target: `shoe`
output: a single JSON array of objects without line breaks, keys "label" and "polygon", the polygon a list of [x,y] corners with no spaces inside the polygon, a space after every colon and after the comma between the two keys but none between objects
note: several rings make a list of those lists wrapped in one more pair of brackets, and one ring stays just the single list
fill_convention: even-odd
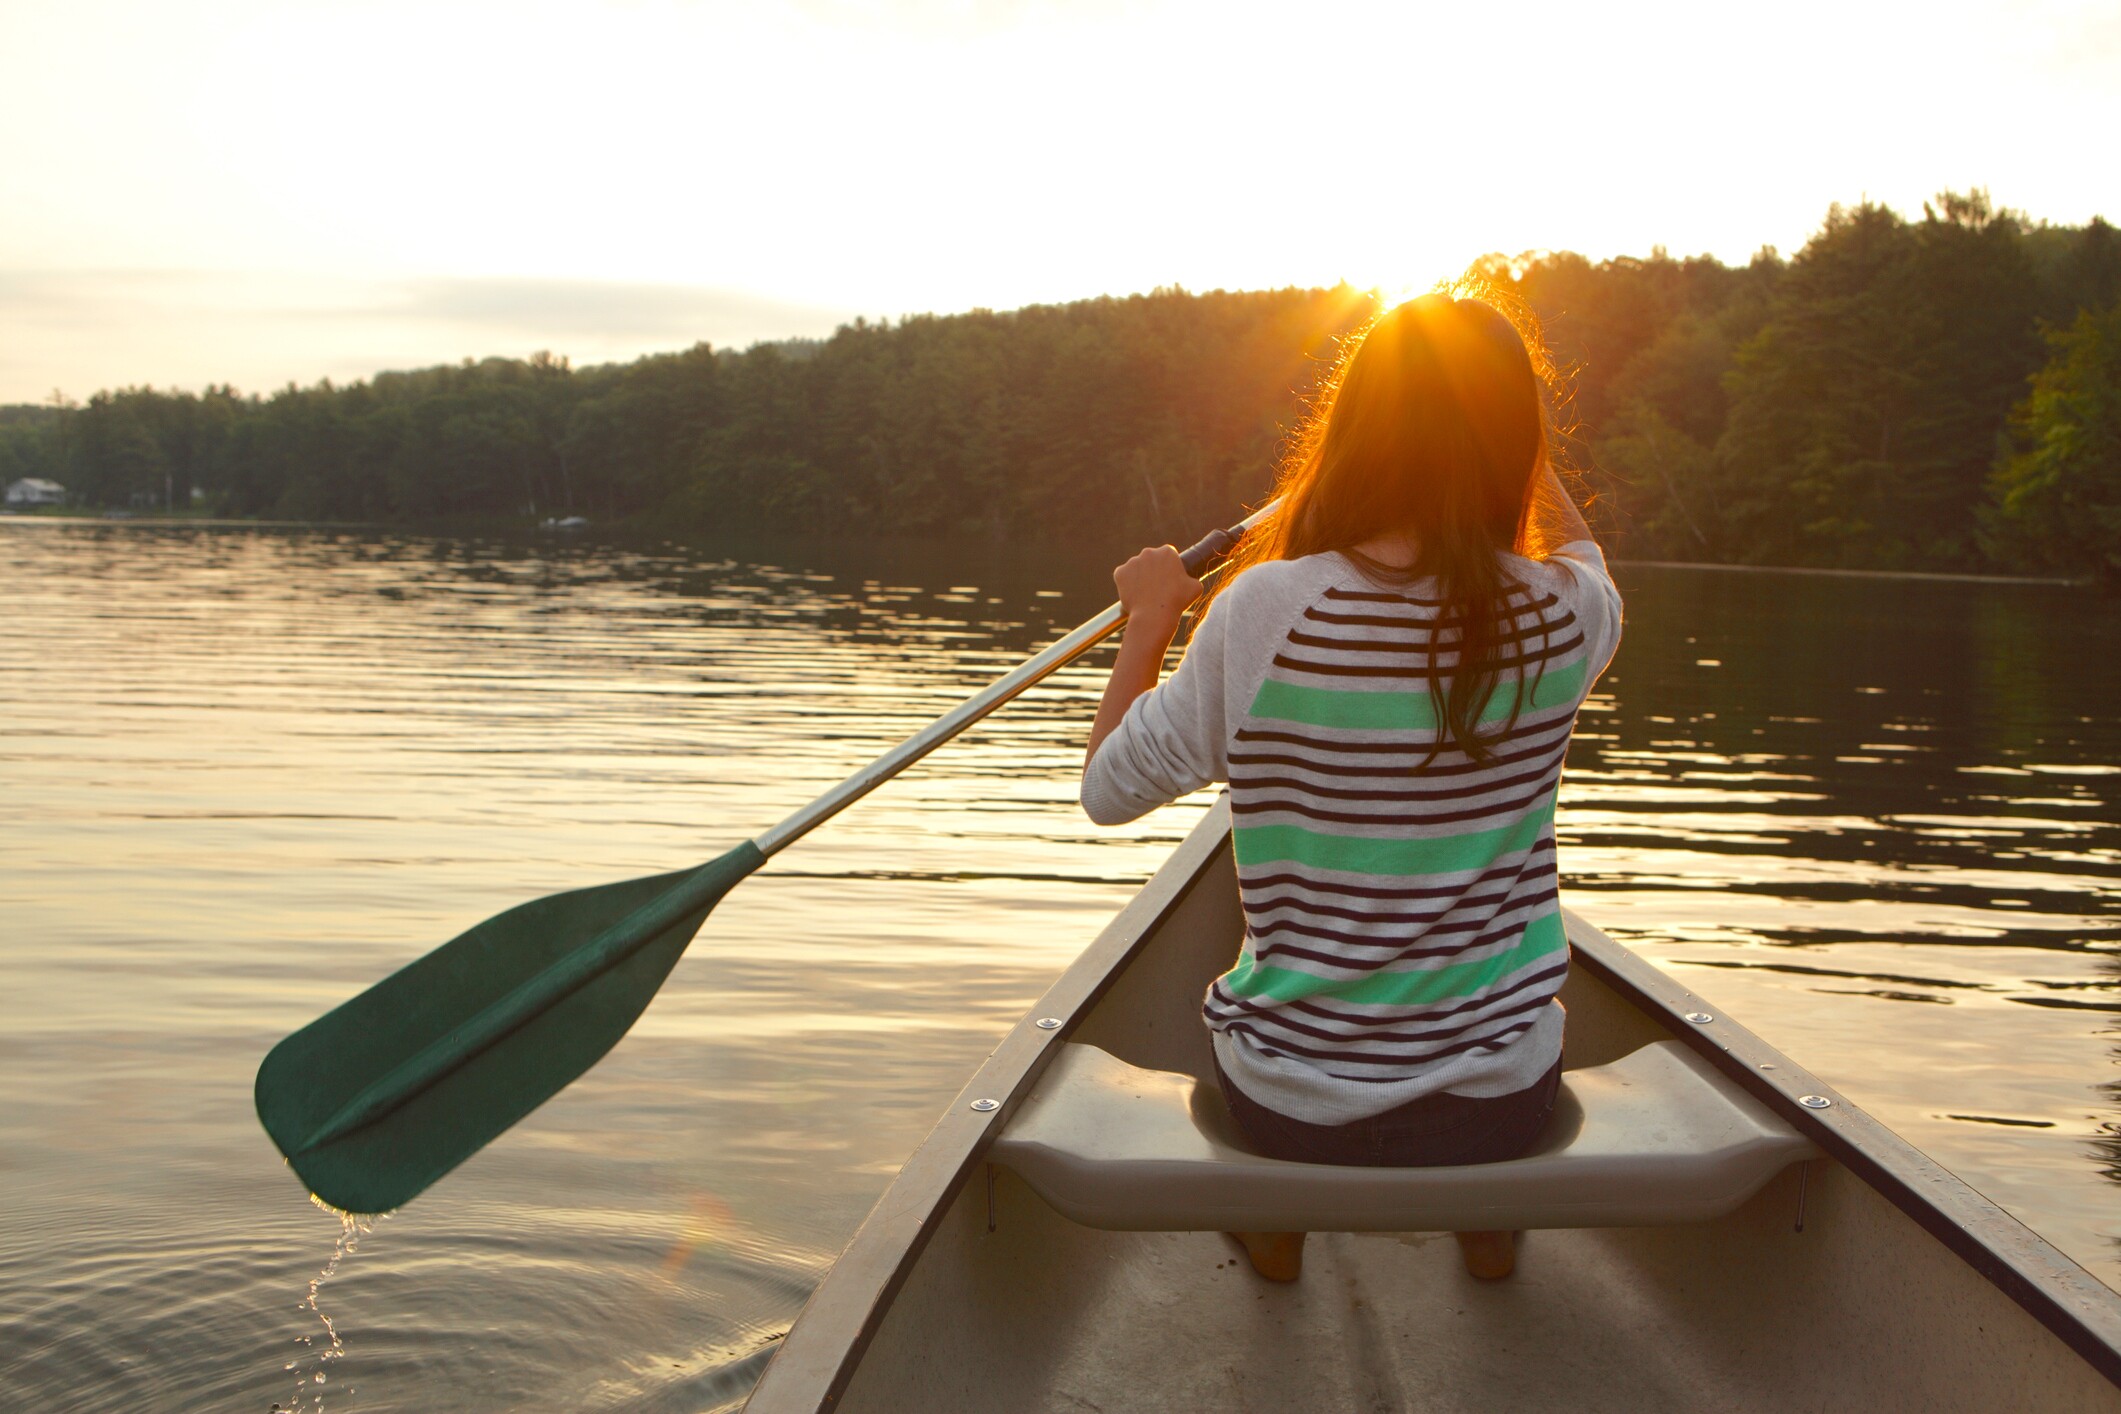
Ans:
[{"label": "shoe", "polygon": [[1465,1267],[1469,1275],[1482,1280],[1498,1280],[1509,1277],[1514,1270],[1516,1233],[1508,1231],[1476,1231],[1454,1233],[1460,1248]]},{"label": "shoe", "polygon": [[1301,1275],[1303,1247],[1306,1233],[1232,1233],[1228,1234],[1245,1248],[1253,1268],[1261,1276],[1272,1281],[1285,1283],[1297,1281]]}]

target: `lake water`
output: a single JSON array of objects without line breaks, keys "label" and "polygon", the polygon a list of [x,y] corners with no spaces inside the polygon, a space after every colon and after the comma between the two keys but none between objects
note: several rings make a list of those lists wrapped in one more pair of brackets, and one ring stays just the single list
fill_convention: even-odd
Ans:
[{"label": "lake water", "polygon": [[[0,521],[0,1408],[30,1410],[709,1410],[735,1404],[847,1236],[974,1065],[1199,816],[1205,794],[1116,832],[1088,826],[1072,804],[1080,748],[1105,657],[1081,663],[780,857],[723,902],[639,1026],[600,1067],[405,1210],[376,1224],[308,1300],[343,1231],[285,1170],[250,1113],[253,1069],[277,1038],[490,913],[544,893],[697,863],[770,824],[1108,600],[1101,571],[993,547],[518,543],[342,533]],[[1573,906],[1825,1077],[2110,1283],[2121,1284],[2121,715],[2121,612],[2060,587],[1623,567],[1628,636],[1575,741],[1559,821]]]}]

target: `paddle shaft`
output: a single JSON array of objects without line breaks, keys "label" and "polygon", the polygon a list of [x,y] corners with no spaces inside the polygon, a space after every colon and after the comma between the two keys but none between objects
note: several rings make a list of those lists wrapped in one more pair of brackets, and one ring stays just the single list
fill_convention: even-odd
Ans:
[{"label": "paddle shaft", "polygon": [[[761,854],[770,857],[1051,674],[1081,656],[1123,625],[1127,615],[1117,602],[882,755],[844,781],[751,841]],[[1198,577],[1230,551],[1246,531],[1264,519],[1273,509],[1272,502],[1231,528],[1213,531],[1181,554],[1188,573]]]}]

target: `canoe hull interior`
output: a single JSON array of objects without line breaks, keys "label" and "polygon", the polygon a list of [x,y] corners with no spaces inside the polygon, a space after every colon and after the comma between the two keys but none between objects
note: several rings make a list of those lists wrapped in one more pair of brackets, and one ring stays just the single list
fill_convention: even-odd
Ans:
[{"label": "canoe hull interior", "polygon": [[[2053,1269],[2066,1287],[2073,1267],[2044,1247],[1999,1276],[1937,1236],[1854,1167],[1833,1156],[1789,1166],[1734,1212],[1710,1221],[1667,1226],[1530,1231],[1515,1276],[1492,1284],[1470,1279],[1446,1233],[1314,1233],[1300,1283],[1276,1286],[1254,1276],[1236,1245],[1218,1233],[1101,1231],[1069,1222],[1005,1167],[984,1161],[987,1143],[1030,1089],[1056,1037],[1092,1044],[1138,1067],[1212,1076],[1197,999],[1233,958],[1242,925],[1220,809],[1033,1013],[1064,1017],[1060,1033],[1014,1032],[913,1159],[785,1342],[748,1406],[756,1414],[827,1407],[852,1411],[1149,1410],[2121,1409],[2121,1394],[2076,1327],[2062,1334],[2004,1288]],[[1569,1068],[1597,1066],[1686,1031],[1589,958],[1618,947],[1572,918],[1579,959],[1566,989]],[[2062,1293],[2098,1323],[2116,1316],[2086,1276]],[[967,1113],[981,1094],[1004,1100],[995,1116]]]},{"label": "canoe hull interior", "polygon": [[1443,1234],[1313,1234],[1301,1282],[1281,1287],[1257,1279],[1234,1244],[1216,1234],[1107,1233],[1068,1224],[1004,1169],[995,1181],[993,1233],[978,1192],[955,1203],[837,1408],[854,1411],[1149,1410],[1855,1410],[2089,1410],[2121,1408],[2113,1389],[2017,1307],[1957,1281],[1963,1269],[1938,1245],[1896,1242],[1897,1219],[1860,1186],[1826,1181],[1807,1195],[1807,1233],[1792,1233],[1798,1182],[1790,1174],[1733,1217],[1693,1227],[1533,1232],[1523,1240],[1517,1274],[1502,1284],[1467,1277],[1454,1242]]}]

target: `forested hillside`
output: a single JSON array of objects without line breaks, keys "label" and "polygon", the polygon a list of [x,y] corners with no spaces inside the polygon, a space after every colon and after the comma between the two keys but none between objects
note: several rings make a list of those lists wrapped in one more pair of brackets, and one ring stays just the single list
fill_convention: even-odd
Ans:
[{"label": "forested hillside", "polygon": [[[226,515],[425,524],[584,515],[601,522],[1054,536],[1122,524],[1173,537],[1214,521],[1266,486],[1278,441],[1331,361],[1335,340],[1371,312],[1371,295],[1343,289],[1140,296],[843,327],[830,340],[683,352],[579,370],[556,358],[498,359],[246,396],[222,386],[198,395],[141,389],[99,393],[85,404],[0,410],[0,480],[38,474],[63,483],[80,508],[200,503]],[[1912,221],[1878,205],[1839,208],[1792,259],[1767,251],[1742,268],[1663,254],[1595,263],[1568,253],[1484,260],[1480,273],[1515,290],[1542,318],[1558,361],[1573,372],[1568,449],[1620,554],[1636,557],[1883,568],[2032,569],[2121,576],[2121,236],[2102,220],[2077,228],[2036,224],[1976,196],[1945,195]]]}]

